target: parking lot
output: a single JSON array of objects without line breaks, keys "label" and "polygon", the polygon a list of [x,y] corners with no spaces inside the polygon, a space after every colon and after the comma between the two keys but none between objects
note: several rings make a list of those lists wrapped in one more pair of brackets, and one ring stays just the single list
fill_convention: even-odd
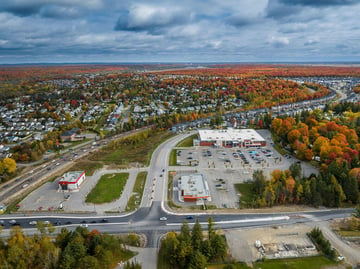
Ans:
[{"label": "parking lot", "polygon": [[212,200],[211,204],[215,205],[219,208],[237,208],[239,198],[233,184],[251,181],[253,172],[258,169],[263,170],[265,175],[270,179],[270,174],[274,169],[287,170],[291,164],[297,162],[301,164],[305,177],[313,173],[317,173],[317,169],[306,163],[302,162],[291,156],[283,156],[275,150],[272,144],[269,131],[265,130],[261,130],[260,134],[266,139],[267,144],[265,147],[251,148],[241,148],[237,147],[232,148],[216,147],[201,147],[183,148],[177,150],[177,161],[178,167],[173,167],[179,174],[190,174],[185,167],[192,167],[190,169],[202,174],[207,181],[210,189]]},{"label": "parking lot", "polygon": [[[104,213],[106,211],[111,211],[115,212],[124,211],[128,200],[131,195],[133,186],[135,182],[138,171],[138,169],[119,170],[110,170],[102,169],[97,171],[91,176],[87,176],[85,181],[82,184],[79,190],[71,192],[65,192],[59,191],[58,183],[59,178],[52,182],[47,182],[35,190],[24,199],[20,203],[19,211],[29,212],[54,211],[60,210],[66,212],[78,213],[83,212],[83,213],[90,212]],[[129,172],[129,177],[124,188],[123,193],[120,198],[112,202],[103,204],[98,204],[86,203],[85,200],[87,195],[95,186],[103,174],[120,173],[123,172]]]}]

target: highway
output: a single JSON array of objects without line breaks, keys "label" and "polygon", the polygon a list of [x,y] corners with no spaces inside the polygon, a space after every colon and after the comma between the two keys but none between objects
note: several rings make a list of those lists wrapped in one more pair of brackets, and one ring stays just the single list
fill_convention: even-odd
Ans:
[{"label": "highway", "polygon": [[[177,135],[161,144],[154,152],[150,164],[146,185],[140,207],[136,212],[125,214],[111,215],[101,216],[93,214],[74,215],[66,214],[37,213],[31,215],[17,214],[0,216],[0,220],[4,222],[4,228],[1,236],[8,236],[10,229],[13,225],[8,222],[13,220],[22,227],[25,233],[30,235],[36,233],[38,229],[33,225],[29,224],[30,221],[50,221],[56,228],[57,233],[62,227],[66,227],[71,230],[81,225],[86,226],[90,229],[96,229],[102,232],[115,233],[127,233],[131,231],[145,234],[147,241],[146,248],[153,252],[158,246],[160,237],[167,232],[171,230],[179,230],[182,224],[185,220],[192,224],[197,220],[206,228],[208,218],[212,217],[216,225],[224,230],[245,227],[275,226],[278,225],[292,225],[298,223],[321,222],[336,218],[341,218],[348,217],[353,211],[353,209],[327,209],[317,210],[310,212],[272,213],[253,214],[243,213],[223,214],[219,212],[214,213],[202,212],[187,214],[175,214],[166,208],[167,194],[168,158],[173,147],[180,141],[192,133]],[[166,217],[168,220],[160,220],[161,217]]]}]

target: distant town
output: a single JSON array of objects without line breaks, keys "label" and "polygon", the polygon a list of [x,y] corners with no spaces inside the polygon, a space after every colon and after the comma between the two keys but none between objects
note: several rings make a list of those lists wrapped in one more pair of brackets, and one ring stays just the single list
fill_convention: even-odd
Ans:
[{"label": "distant town", "polygon": [[[197,65],[133,65],[22,66],[0,67],[0,222],[1,228],[0,267],[13,268],[15,258],[11,256],[11,238],[15,233],[27,240],[36,234],[42,235],[34,245],[49,242],[49,256],[42,268],[235,268],[259,268],[271,263],[287,264],[291,261],[343,268],[360,266],[360,206],[360,141],[360,68],[352,66],[332,66],[211,64]],[[22,268],[29,268],[43,260],[38,253]],[[76,240],[86,243],[79,248],[75,248]],[[77,253],[69,255],[71,249]]]}]

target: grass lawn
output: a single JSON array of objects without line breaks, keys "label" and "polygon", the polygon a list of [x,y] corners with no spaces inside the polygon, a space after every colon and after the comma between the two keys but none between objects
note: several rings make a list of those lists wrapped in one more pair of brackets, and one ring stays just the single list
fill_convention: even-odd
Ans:
[{"label": "grass lawn", "polygon": [[271,269],[305,269],[303,268],[310,269],[318,269],[325,268],[329,266],[333,266],[337,264],[336,262],[332,261],[327,258],[323,256],[314,256],[316,257],[311,257],[291,259],[268,260],[264,262],[258,262],[254,264],[254,268]]},{"label": "grass lawn", "polygon": [[174,166],[178,165],[176,163],[177,157],[176,150],[173,149],[173,151],[172,149],[170,155],[169,160],[169,164],[170,166]]},{"label": "grass lawn", "polygon": [[256,196],[253,190],[253,183],[239,183],[241,184],[236,184],[234,185],[236,189],[240,194],[241,192],[240,201],[240,208],[250,208],[252,207],[255,200],[256,200]]},{"label": "grass lawn", "polygon": [[17,206],[27,195],[28,194],[21,196],[22,197],[16,199],[6,206],[6,211],[5,209],[4,214],[8,214],[13,213],[17,211],[18,211],[19,208]]},{"label": "grass lawn", "polygon": [[[122,143],[118,141],[115,147],[110,145],[98,151],[89,158],[94,161],[102,161],[108,164],[126,165],[137,162],[144,165],[148,165],[150,161],[153,151],[163,142],[174,135],[170,132],[156,131],[152,131],[146,139],[140,143],[132,143],[126,142]],[[127,141],[131,140],[131,135],[130,137]]]},{"label": "grass lawn", "polygon": [[103,167],[103,164],[98,162],[82,161],[78,161],[80,162],[75,162],[68,171],[77,171],[84,170],[87,177],[88,176],[92,176],[95,171],[95,170],[100,169]]},{"label": "grass lawn", "polygon": [[129,173],[119,173],[115,174],[107,174],[102,176],[96,185],[86,197],[86,203],[93,203],[98,204],[111,202],[115,200],[120,197],[129,175]]},{"label": "grass lawn", "polygon": [[130,197],[128,202],[127,204],[126,211],[132,211],[136,209],[140,204],[142,197],[145,184],[147,175],[147,172],[139,172],[137,176],[133,189],[134,194]]},{"label": "grass lawn", "polygon": [[193,139],[196,139],[197,138],[197,134],[193,134],[195,135],[192,135],[179,142],[176,146],[177,147],[192,147],[193,145]]},{"label": "grass lawn", "polygon": [[78,141],[70,142],[65,142],[67,143],[71,143],[63,148],[66,149],[72,148],[78,145],[82,144],[91,140],[95,140],[92,138],[85,138],[85,139]]},{"label": "grass lawn", "polygon": [[173,202],[173,178],[172,171],[169,171],[168,176],[168,200],[167,202],[169,207],[172,208],[182,208],[182,207],[178,205]]},{"label": "grass lawn", "polygon": [[[250,267],[243,263],[238,263],[234,264],[230,264],[232,265],[234,269],[250,269],[253,267]],[[227,265],[228,264],[208,264],[207,267],[209,269],[222,269],[223,267]]]},{"label": "grass lawn", "polygon": [[343,230],[342,230],[338,230],[336,231],[340,236],[345,237],[360,237],[360,231]]},{"label": "grass lawn", "polygon": [[[330,266],[336,266],[337,263],[323,256],[317,256],[313,257],[299,258],[289,259],[267,260],[263,262],[258,262],[254,263],[253,267],[249,267],[243,263],[232,264],[234,269],[250,269],[252,268],[257,269],[261,268],[262,269],[305,269],[303,268],[310,269],[319,269],[326,268]],[[211,264],[206,267],[209,269],[221,269],[227,264]]]}]

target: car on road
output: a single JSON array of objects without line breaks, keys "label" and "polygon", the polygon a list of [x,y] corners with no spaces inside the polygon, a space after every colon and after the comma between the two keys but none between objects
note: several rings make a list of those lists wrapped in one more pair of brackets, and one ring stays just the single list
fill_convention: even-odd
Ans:
[{"label": "car on road", "polygon": [[36,225],[37,223],[37,221],[33,220],[34,221],[30,221],[29,224],[32,225]]},{"label": "car on road", "polygon": [[102,219],[101,222],[106,223],[110,221],[107,219]]},{"label": "car on road", "polygon": [[193,216],[186,216],[185,219],[190,220],[194,219],[193,218]]},{"label": "car on road", "polygon": [[167,219],[167,217],[161,217],[160,220],[162,221],[166,221]]},{"label": "car on road", "polygon": [[4,226],[5,224],[6,223],[2,220],[0,220],[0,226]]},{"label": "car on road", "polygon": [[80,227],[88,228],[88,224],[84,223],[80,224]]},{"label": "car on road", "polygon": [[50,221],[45,220],[44,222],[43,220],[43,224],[48,225],[50,224]]},{"label": "car on road", "polygon": [[9,221],[9,224],[15,225],[16,224],[16,220],[13,219]]},{"label": "car on road", "polygon": [[68,225],[73,223],[71,221],[67,221],[66,224]]}]

